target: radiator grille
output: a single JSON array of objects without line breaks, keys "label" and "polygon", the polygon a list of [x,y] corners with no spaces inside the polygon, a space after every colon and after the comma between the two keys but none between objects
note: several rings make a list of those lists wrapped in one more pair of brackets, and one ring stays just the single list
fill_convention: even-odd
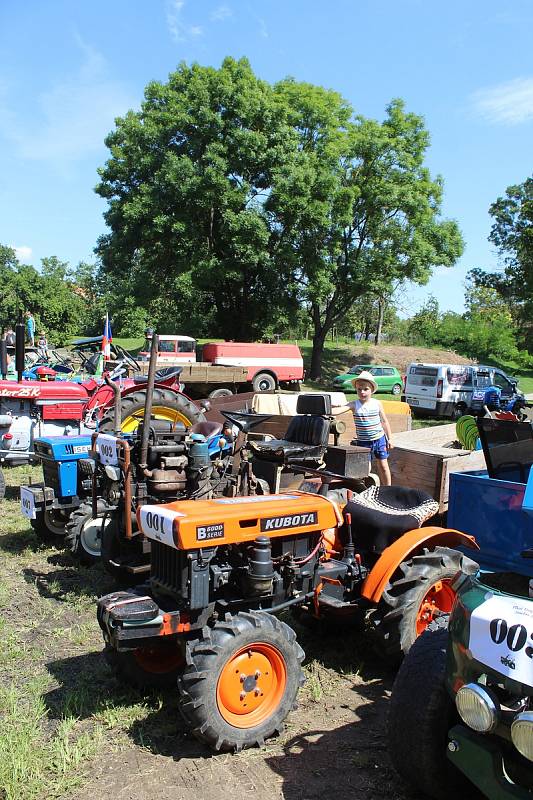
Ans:
[{"label": "radiator grille", "polygon": [[186,566],[185,556],[182,551],[179,551],[158,542],[151,540],[151,582],[154,587],[178,599],[182,597],[182,588],[183,571]]},{"label": "radiator grille", "polygon": [[42,461],[44,481],[45,485],[53,489],[56,496],[59,496],[59,469],[57,463],[44,460]]}]

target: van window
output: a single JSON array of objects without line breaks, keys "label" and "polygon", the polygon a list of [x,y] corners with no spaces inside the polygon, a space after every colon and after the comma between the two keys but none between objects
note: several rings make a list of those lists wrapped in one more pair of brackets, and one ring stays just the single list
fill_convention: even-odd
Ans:
[{"label": "van window", "polygon": [[409,374],[409,384],[416,386],[435,386],[437,382],[438,369],[434,367],[416,366],[411,366]]},{"label": "van window", "polygon": [[472,385],[472,371],[471,367],[465,366],[456,366],[454,367],[448,367],[447,372],[447,379],[449,384],[454,386],[457,385]]},{"label": "van window", "polygon": [[195,353],[195,341],[177,341],[177,352],[182,353]]},{"label": "van window", "polygon": [[509,380],[501,373],[495,372],[494,377],[494,384],[498,387],[502,389],[511,389],[511,384]]},{"label": "van window", "polygon": [[159,342],[159,351],[166,353],[175,353],[175,342],[171,340],[163,340]]},{"label": "van window", "polygon": [[492,381],[490,371],[486,369],[476,369],[476,384],[478,388],[484,388],[490,385],[492,385]]}]

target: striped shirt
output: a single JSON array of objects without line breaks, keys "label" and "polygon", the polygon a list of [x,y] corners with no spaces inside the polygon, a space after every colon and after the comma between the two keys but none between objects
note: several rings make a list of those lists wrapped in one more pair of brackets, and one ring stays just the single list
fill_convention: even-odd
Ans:
[{"label": "striped shirt", "polygon": [[356,430],[356,436],[357,440],[366,441],[374,441],[381,438],[384,434],[384,430],[380,418],[381,403],[372,398],[363,404],[359,400],[353,401],[349,404],[352,408]]}]

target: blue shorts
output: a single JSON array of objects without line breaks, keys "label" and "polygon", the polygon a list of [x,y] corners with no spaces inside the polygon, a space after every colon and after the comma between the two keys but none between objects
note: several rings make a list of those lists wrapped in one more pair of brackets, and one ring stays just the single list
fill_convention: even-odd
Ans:
[{"label": "blue shorts", "polygon": [[369,449],[369,460],[371,461],[373,456],[380,460],[384,460],[388,459],[389,455],[386,436],[384,435],[378,439],[370,442],[362,440],[354,440],[352,444]]}]

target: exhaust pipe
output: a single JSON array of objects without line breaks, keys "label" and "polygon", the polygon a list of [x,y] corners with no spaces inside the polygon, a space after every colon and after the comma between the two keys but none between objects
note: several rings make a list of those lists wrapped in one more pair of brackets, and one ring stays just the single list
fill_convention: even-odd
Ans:
[{"label": "exhaust pipe", "polygon": [[155,378],[159,340],[155,331],[152,337],[149,367],[146,388],[146,394],[142,432],[140,460],[140,469],[147,470],[147,460],[151,415],[152,409],[153,393],[155,382]]},{"label": "exhaust pipe", "polygon": [[25,367],[25,326],[23,321],[22,312],[19,312],[19,317],[15,327],[16,340],[15,351],[15,364],[18,377],[18,382],[22,382],[23,378],[23,374]]}]

